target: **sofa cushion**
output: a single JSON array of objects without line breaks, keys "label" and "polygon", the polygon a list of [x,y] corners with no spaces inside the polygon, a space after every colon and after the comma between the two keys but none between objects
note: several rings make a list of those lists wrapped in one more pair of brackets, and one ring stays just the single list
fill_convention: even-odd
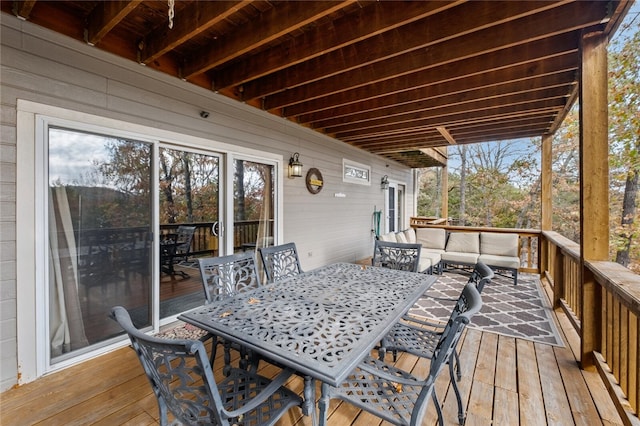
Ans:
[{"label": "sofa cushion", "polygon": [[442,261],[446,263],[457,264],[455,263],[460,263],[472,265],[476,264],[478,260],[479,254],[477,253],[453,252],[446,251],[446,252],[442,254]]},{"label": "sofa cushion", "polygon": [[505,256],[518,258],[518,252],[519,238],[518,234],[513,233],[507,234],[494,233],[480,232],[480,253],[484,255]]},{"label": "sofa cushion", "polygon": [[416,233],[414,229],[413,228],[409,228],[404,231],[404,235],[408,243],[417,243]]},{"label": "sofa cushion", "polygon": [[397,240],[395,234],[396,233],[389,233],[385,234],[380,234],[377,238],[381,241],[388,242],[397,242]]},{"label": "sofa cushion", "polygon": [[488,266],[500,268],[518,269],[520,265],[519,258],[510,256],[491,255],[487,254],[481,254],[478,260]]},{"label": "sofa cushion", "polygon": [[452,232],[449,236],[446,247],[446,252],[473,253],[479,256],[480,250],[480,240],[478,232]]},{"label": "sofa cushion", "polygon": [[442,257],[440,253],[435,252],[431,252],[423,250],[421,252],[421,259],[429,259],[431,263],[431,265],[435,265],[437,264],[441,261]]},{"label": "sofa cushion", "polygon": [[442,250],[444,251],[446,243],[446,230],[439,228],[419,228],[415,230],[416,238],[416,242],[421,243],[424,249],[431,249]]},{"label": "sofa cushion", "polygon": [[402,231],[395,234],[396,241],[399,243],[409,243],[409,242],[406,238],[404,232],[403,233]]}]

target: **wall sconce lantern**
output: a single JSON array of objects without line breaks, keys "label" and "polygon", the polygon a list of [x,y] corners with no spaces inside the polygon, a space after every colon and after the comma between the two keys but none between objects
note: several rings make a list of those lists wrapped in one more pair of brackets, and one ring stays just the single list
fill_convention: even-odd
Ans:
[{"label": "wall sconce lantern", "polygon": [[389,176],[385,175],[381,178],[381,189],[384,190],[388,189],[389,188],[389,184],[388,177]]},{"label": "wall sconce lantern", "polygon": [[289,161],[288,170],[289,178],[300,177],[302,177],[302,169],[303,165],[299,160],[299,153],[295,152],[291,157]]}]

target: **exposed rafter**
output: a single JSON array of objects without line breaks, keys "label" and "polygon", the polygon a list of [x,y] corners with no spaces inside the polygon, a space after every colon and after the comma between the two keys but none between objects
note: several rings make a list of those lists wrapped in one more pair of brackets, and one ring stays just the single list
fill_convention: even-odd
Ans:
[{"label": "exposed rafter", "polygon": [[376,1],[372,0],[310,1],[237,0],[212,1],[176,0],[172,29],[167,26],[168,2],[144,0],[87,1],[1,1],[2,11],[89,43],[107,51],[275,114],[364,150],[413,167],[446,163],[446,155],[433,149],[452,145],[540,136],[555,132],[577,97],[580,41],[584,33],[614,31],[630,7],[629,0],[453,1]]}]

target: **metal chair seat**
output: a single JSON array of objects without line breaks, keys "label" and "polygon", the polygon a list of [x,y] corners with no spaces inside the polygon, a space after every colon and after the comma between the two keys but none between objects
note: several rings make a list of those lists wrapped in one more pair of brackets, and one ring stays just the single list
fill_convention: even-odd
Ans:
[{"label": "metal chair seat", "polygon": [[302,404],[301,398],[283,386],[292,374],[291,370],[283,370],[273,381],[244,369],[230,368],[222,380],[216,384],[203,342],[196,340],[178,340],[164,339],[148,336],[135,328],[128,313],[122,306],[112,308],[111,315],[127,333],[148,378],[158,402],[161,425],[167,425],[169,411],[180,422],[191,425],[200,424],[232,425],[239,424],[274,425],[291,407]]}]

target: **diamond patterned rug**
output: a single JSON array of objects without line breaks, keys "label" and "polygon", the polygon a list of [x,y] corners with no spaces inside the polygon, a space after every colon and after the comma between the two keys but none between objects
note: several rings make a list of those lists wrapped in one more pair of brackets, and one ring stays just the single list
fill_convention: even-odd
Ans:
[{"label": "diamond patterned rug", "polygon": [[[538,276],[529,274],[518,274],[518,284],[514,287],[512,279],[496,275],[490,284],[485,287],[482,294],[483,306],[480,312],[473,317],[469,327],[483,331],[495,333],[517,338],[563,347],[564,343],[560,336],[552,315],[552,311],[540,286]],[[445,272],[430,289],[428,294],[436,297],[457,298],[468,279],[468,275]],[[428,297],[422,297],[410,311],[411,314],[437,321],[446,321],[450,314],[452,302],[441,302]]]}]

